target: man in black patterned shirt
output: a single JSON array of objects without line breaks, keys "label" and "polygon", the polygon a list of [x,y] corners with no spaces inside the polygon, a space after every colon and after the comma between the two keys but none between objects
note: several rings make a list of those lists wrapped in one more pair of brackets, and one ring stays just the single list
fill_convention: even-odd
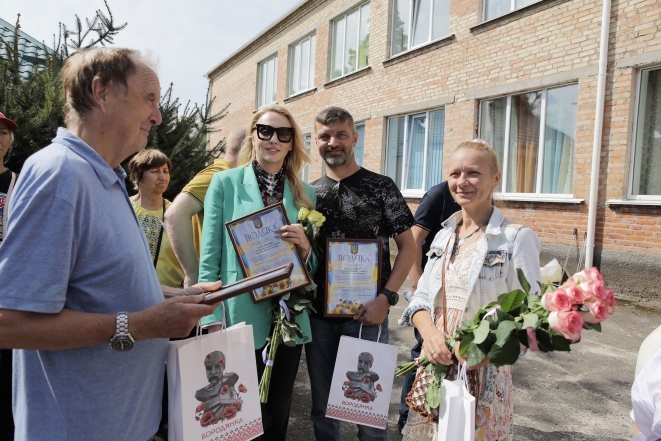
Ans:
[{"label": "man in black patterned shirt", "polygon": [[[388,310],[399,301],[397,292],[406,278],[415,259],[416,247],[411,228],[414,224],[414,219],[400,191],[391,179],[360,167],[355,161],[354,152],[358,137],[352,116],[345,110],[337,107],[329,107],[317,114],[315,125],[315,140],[320,155],[327,165],[327,175],[312,183],[317,195],[316,209],[325,215],[326,221],[320,231],[318,241],[324,250],[326,238],[380,239],[382,243],[381,290],[376,298],[362,306],[352,319],[325,318],[323,314],[326,295],[325,290],[326,274],[325,267],[320,267],[314,278],[318,288],[314,304],[317,314],[311,316],[312,342],[306,345],[306,356],[312,391],[312,403],[311,418],[317,440],[341,441],[340,421],[325,417],[335,361],[341,335],[356,337],[362,324],[362,338],[376,342],[381,327],[380,343],[388,343]],[[358,439],[362,441],[388,440],[388,431],[358,424]],[[396,243],[399,251],[391,269],[389,241],[391,237]],[[325,256],[321,255],[320,262],[325,262]]]}]

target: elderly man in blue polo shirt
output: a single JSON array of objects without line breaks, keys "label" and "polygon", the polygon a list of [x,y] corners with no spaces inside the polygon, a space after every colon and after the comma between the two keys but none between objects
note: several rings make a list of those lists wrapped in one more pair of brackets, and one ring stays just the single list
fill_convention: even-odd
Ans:
[{"label": "elderly man in blue polo shirt", "polygon": [[160,419],[167,337],[186,337],[200,317],[213,313],[214,307],[201,304],[204,291],[220,288],[220,282],[193,286],[183,294],[195,294],[165,300],[153,267],[146,240],[133,211],[124,185],[125,173],[119,165],[126,157],[146,147],[150,128],[161,123],[159,110],[160,86],[156,72],[138,53],[127,49],[96,48],[75,54],[66,61],[62,75],[66,97],[66,129],[60,128],[52,144],[30,157],[25,164],[12,197],[8,233],[0,249],[0,348],[14,348],[14,399],[15,439],[61,441],[117,440],[146,441],[157,431]]}]

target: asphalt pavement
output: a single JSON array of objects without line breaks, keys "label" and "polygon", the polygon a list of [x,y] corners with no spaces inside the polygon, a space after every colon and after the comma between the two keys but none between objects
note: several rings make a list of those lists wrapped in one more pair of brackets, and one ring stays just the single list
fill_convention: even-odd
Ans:
[{"label": "asphalt pavement", "polygon": [[[620,301],[613,316],[603,323],[603,332],[585,331],[581,342],[568,353],[529,353],[513,367],[514,390],[514,441],[601,441],[630,440],[632,435],[631,406],[630,394],[638,349],[644,338],[661,323],[661,311]],[[303,354],[295,386],[287,441],[315,440],[309,417],[310,403],[310,386],[305,358]],[[400,301],[390,312],[390,344],[398,346],[398,364],[408,361],[409,352],[415,341],[412,328],[400,328],[396,323],[408,303],[400,295]],[[389,440],[398,441],[402,438],[397,429],[397,424],[402,381],[395,378],[389,414]],[[341,423],[344,440],[357,440],[355,424]]]}]

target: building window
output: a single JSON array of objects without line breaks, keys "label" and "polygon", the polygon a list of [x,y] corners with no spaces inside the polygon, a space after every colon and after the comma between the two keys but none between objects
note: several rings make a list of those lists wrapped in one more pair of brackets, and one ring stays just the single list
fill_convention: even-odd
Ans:
[{"label": "building window", "polygon": [[503,176],[497,192],[526,194],[535,193],[569,195],[573,194],[573,177],[576,134],[577,110],[577,83],[560,87],[546,89],[482,101],[480,108],[479,136],[490,144],[497,153]]},{"label": "building window", "polygon": [[388,130],[386,152],[386,175],[394,180],[404,195],[409,196],[421,196],[433,186],[439,184],[442,180],[442,160],[444,140],[444,109],[437,110],[390,118],[388,120]]},{"label": "building window", "polygon": [[661,68],[657,68],[641,70],[639,74],[636,118],[635,123],[635,134],[633,148],[629,197],[636,199],[658,199],[661,195]]},{"label": "building window", "polygon": [[365,127],[365,123],[355,124],[355,131],[359,134],[356,146],[354,150],[354,156],[356,161],[359,166],[363,167],[364,147]]},{"label": "building window", "polygon": [[331,80],[353,72],[368,65],[369,41],[369,27],[370,5],[371,4],[367,3],[351,11],[332,22],[331,68],[330,75]]},{"label": "building window", "polygon": [[449,35],[450,11],[450,0],[393,0],[393,12],[392,35],[391,56],[395,55]]},{"label": "building window", "polygon": [[277,71],[277,63],[278,59],[276,55],[258,64],[258,108],[276,102]]},{"label": "building window", "polygon": [[484,0],[484,22],[498,17],[538,2],[542,0]]},{"label": "building window", "polygon": [[290,46],[289,51],[289,88],[288,95],[290,96],[314,88],[315,56],[316,35],[311,35]]},{"label": "building window", "polygon": [[[310,162],[309,164],[309,161],[303,168],[301,171],[301,178],[303,182],[309,183]],[[311,160],[311,136],[312,135],[308,134],[304,136],[304,146],[308,154],[309,159]]]}]

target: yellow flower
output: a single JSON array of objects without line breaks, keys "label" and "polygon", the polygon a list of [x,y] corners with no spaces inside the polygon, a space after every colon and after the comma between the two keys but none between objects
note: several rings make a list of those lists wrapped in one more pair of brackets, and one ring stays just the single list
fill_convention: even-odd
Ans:
[{"label": "yellow flower", "polygon": [[308,219],[308,221],[312,222],[318,229],[322,226],[326,219],[324,215],[319,212],[315,210],[314,210],[309,214]]},{"label": "yellow flower", "polygon": [[301,221],[305,221],[308,217],[310,214],[310,210],[304,207],[302,207],[299,211],[298,216],[298,220]]}]

